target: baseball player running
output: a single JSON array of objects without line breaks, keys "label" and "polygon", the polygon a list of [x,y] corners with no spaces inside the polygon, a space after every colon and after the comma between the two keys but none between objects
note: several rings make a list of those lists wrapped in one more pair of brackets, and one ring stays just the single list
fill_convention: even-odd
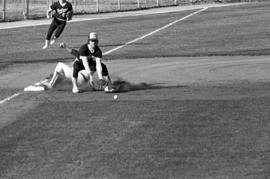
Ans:
[{"label": "baseball player running", "polygon": [[[52,45],[55,43],[56,39],[58,39],[62,33],[66,25],[67,21],[71,20],[72,19],[73,9],[71,3],[66,0],[58,0],[58,2],[53,3],[48,9],[46,15],[48,19],[50,18],[50,14],[53,13],[52,18],[53,16],[53,19],[49,27],[46,37],[45,42],[45,46],[44,44],[43,49],[46,49],[50,46],[48,45]],[[51,40],[53,33],[54,33],[53,39]]]}]

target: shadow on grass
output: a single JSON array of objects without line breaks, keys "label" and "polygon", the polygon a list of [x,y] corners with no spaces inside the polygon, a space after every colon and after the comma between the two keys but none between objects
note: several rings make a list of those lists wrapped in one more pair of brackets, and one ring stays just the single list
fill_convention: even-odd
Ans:
[{"label": "shadow on grass", "polygon": [[133,91],[143,90],[154,89],[171,88],[175,88],[184,87],[183,85],[167,86],[166,85],[166,84],[159,83],[153,84],[146,83],[144,82],[135,84],[124,80],[115,80],[117,81],[113,81],[113,85],[112,85],[115,90],[114,92],[117,93],[119,93]]},{"label": "shadow on grass", "polygon": [[[113,93],[124,93],[132,91],[146,90],[159,89],[171,88],[175,88],[186,87],[182,85],[177,85],[169,86],[165,84],[161,83],[157,83],[153,84],[143,82],[139,83],[132,83],[122,79],[117,79],[112,82],[112,88],[116,90],[113,91]],[[71,91],[72,87],[71,81],[64,80],[62,79],[58,79],[54,88],[53,89],[53,90],[58,91]],[[104,91],[102,90],[95,89],[87,84],[83,85],[85,86],[80,86],[80,90],[82,93],[91,91],[92,92]]]}]

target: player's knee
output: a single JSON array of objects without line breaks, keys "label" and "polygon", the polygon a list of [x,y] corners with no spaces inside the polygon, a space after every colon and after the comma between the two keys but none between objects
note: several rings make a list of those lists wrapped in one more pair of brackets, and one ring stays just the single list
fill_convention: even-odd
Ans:
[{"label": "player's knee", "polygon": [[64,64],[60,62],[56,65],[56,67],[55,71],[58,73],[62,73],[63,72]]}]

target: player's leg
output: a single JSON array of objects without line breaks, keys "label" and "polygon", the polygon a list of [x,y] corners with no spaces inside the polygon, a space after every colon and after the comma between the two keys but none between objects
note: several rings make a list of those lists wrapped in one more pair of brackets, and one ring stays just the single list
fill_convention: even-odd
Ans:
[{"label": "player's leg", "polygon": [[59,21],[58,24],[58,25],[55,32],[54,36],[50,43],[50,45],[53,45],[58,38],[59,38],[63,31],[66,25],[66,22]]},{"label": "player's leg", "polygon": [[96,64],[96,69],[98,76],[98,77],[101,81],[103,78],[102,74],[102,70],[101,59],[100,58],[96,58],[95,60]]},{"label": "player's leg", "polygon": [[49,27],[46,37],[45,41],[45,45],[43,46],[43,50],[44,49],[48,48],[51,37],[53,33],[57,27],[57,24],[55,20],[53,19]]},{"label": "player's leg", "polygon": [[73,71],[73,69],[69,66],[63,63],[60,62],[57,64],[52,77],[47,87],[50,88],[52,88],[55,84],[57,80],[60,76],[66,79],[67,79],[71,80]]},{"label": "player's leg", "polygon": [[72,79],[71,77],[72,81],[73,88],[72,91],[73,93],[77,93],[79,92],[78,83],[77,81],[79,72],[84,69],[84,68],[83,64],[79,63],[79,61],[75,61],[73,64],[73,70]]},{"label": "player's leg", "polygon": [[86,86],[89,86],[89,81],[90,79],[89,72],[86,71],[86,70],[83,70],[79,71],[77,79],[77,85],[81,88],[82,86],[82,88]]}]

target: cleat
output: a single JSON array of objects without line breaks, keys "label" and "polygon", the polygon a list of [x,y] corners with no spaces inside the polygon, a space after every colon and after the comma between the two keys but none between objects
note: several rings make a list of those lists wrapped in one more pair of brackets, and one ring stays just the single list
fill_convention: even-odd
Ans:
[{"label": "cleat", "polygon": [[75,93],[79,93],[79,89],[75,87],[73,87],[72,92]]},{"label": "cleat", "polygon": [[52,87],[50,84],[48,79],[46,79],[44,80],[39,82],[40,87],[41,86],[44,86],[46,90],[47,89],[51,89]]},{"label": "cleat", "polygon": [[43,46],[42,49],[47,49],[48,47],[47,43],[46,45]]},{"label": "cleat", "polygon": [[55,39],[54,39],[50,41],[50,45],[53,45],[55,43]]},{"label": "cleat", "polygon": [[45,40],[45,46],[44,44],[43,49],[47,49],[49,46],[49,40]]}]

